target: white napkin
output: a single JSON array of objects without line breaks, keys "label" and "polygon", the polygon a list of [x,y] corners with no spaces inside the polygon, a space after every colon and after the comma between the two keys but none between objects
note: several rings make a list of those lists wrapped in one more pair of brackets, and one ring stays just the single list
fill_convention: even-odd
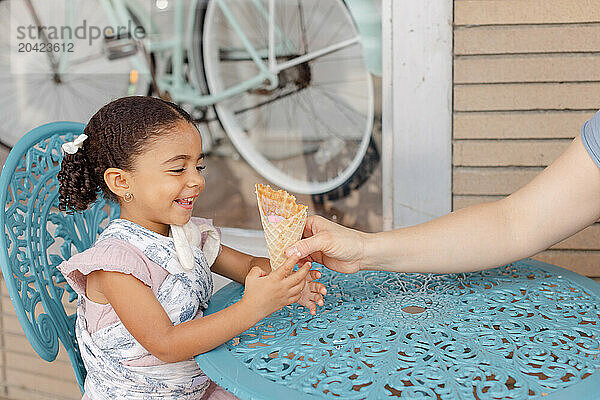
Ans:
[{"label": "white napkin", "polygon": [[170,232],[169,236],[173,238],[175,247],[180,263],[185,270],[189,271],[194,269],[195,264],[192,246],[196,247],[200,247],[202,238],[202,233],[207,231],[207,238],[204,244],[201,248],[207,260],[209,267],[213,264],[218,254],[220,242],[218,231],[214,226],[206,224],[197,225],[190,220],[184,225],[170,225]]}]

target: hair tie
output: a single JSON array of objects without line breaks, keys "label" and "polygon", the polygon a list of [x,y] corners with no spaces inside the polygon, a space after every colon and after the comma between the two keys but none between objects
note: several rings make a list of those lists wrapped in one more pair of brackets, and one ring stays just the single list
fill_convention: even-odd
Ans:
[{"label": "hair tie", "polygon": [[61,147],[64,153],[73,154],[75,154],[79,149],[83,147],[83,143],[88,137],[87,135],[83,134],[81,134],[75,139],[71,142],[67,142],[63,144],[62,145]]}]

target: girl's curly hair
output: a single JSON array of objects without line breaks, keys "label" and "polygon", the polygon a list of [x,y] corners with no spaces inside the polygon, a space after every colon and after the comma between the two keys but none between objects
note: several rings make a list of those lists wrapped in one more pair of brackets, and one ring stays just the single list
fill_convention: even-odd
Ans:
[{"label": "girl's curly hair", "polygon": [[142,96],[131,96],[117,99],[104,106],[93,115],[83,132],[88,136],[83,145],[75,154],[65,154],[57,177],[59,181],[59,209],[69,213],[86,210],[102,193],[105,199],[118,202],[117,196],[109,189],[104,180],[104,172],[110,167],[132,171],[136,155],[140,155],[145,147],[161,135],[166,134],[177,122],[184,121],[194,124],[194,120],[187,112],[177,105],[158,98]]}]

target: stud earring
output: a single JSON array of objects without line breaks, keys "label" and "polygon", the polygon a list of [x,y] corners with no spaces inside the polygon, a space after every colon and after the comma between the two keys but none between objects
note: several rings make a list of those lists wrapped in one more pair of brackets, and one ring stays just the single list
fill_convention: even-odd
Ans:
[{"label": "stud earring", "polygon": [[126,193],[125,193],[124,197],[124,201],[126,202],[130,202],[132,201],[134,197],[132,193],[128,192]]}]

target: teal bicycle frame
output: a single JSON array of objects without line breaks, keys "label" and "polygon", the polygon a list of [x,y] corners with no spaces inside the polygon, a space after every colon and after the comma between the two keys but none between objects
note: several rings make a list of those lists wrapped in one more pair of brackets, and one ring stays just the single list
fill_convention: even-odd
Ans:
[{"label": "teal bicycle frame", "polygon": [[[267,88],[275,88],[278,84],[278,73],[283,70],[351,45],[360,41],[364,49],[367,68],[372,74],[380,76],[382,67],[381,47],[381,18],[372,0],[344,0],[356,24],[359,35],[355,38],[349,39],[304,55],[298,56],[279,64],[276,61],[277,56],[285,55],[280,46],[275,48],[275,35],[283,40],[283,48],[287,47],[281,30],[274,22],[276,0],[269,0],[268,10],[257,0],[250,0],[263,16],[269,29],[269,44],[267,50],[256,50],[223,0],[216,0],[223,13],[242,42],[245,49],[239,51],[241,56],[246,58],[250,57],[259,68],[259,72],[256,76],[236,84],[217,93],[205,94],[184,79],[183,74],[184,56],[186,31],[190,38],[194,27],[195,12],[198,0],[190,0],[188,18],[186,23],[184,0],[176,0],[174,10],[174,39],[166,41],[152,41],[146,44],[147,52],[156,52],[172,50],[172,73],[158,77],[158,86],[161,92],[167,91],[174,101],[187,103],[196,106],[208,106],[251,89],[268,84]],[[132,19],[128,9],[134,12],[147,32],[154,32],[151,19],[135,0],[100,0],[112,26],[127,26]],[[133,67],[150,80],[150,70],[145,59],[137,55],[132,57]]]}]

